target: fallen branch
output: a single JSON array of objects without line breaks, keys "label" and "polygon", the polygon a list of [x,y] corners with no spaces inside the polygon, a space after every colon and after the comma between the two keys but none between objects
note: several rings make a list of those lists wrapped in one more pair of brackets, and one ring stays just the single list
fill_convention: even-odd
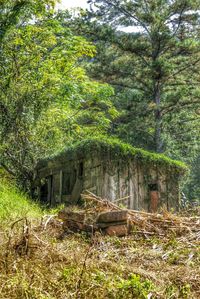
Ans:
[{"label": "fallen branch", "polygon": [[[141,211],[131,210],[127,210],[129,222],[133,228],[136,228],[134,232],[139,233],[152,235],[157,234],[163,236],[173,231],[173,233],[182,234],[186,233],[191,235],[195,233],[197,239],[199,238],[200,230],[200,217],[182,217],[171,214],[169,212],[165,212],[162,214],[158,214]],[[121,199],[117,199],[116,201],[112,202],[106,199],[103,199],[89,191],[86,191],[81,195],[83,200],[85,201],[86,208],[90,205],[90,211],[95,211],[96,213],[104,211],[123,211],[124,209],[118,206],[116,203],[129,197],[125,197]]]}]

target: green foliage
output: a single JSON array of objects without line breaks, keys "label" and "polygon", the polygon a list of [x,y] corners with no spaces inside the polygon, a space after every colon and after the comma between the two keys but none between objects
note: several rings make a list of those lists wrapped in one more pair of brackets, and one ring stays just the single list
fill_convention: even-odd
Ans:
[{"label": "green foliage", "polygon": [[185,284],[180,290],[180,296],[182,296],[182,298],[189,298],[191,293],[191,288],[190,284]]},{"label": "green foliage", "polygon": [[69,281],[69,283],[72,275],[73,277],[74,273],[75,275],[76,269],[75,267],[69,268],[70,267],[66,267],[62,270],[61,279],[63,279],[65,281]]},{"label": "green foliage", "polygon": [[[166,1],[120,1],[117,6],[114,1],[89,1],[98,6],[96,10],[88,14],[82,11],[79,18],[71,18],[68,12],[53,14],[54,0],[9,1],[1,0],[0,36],[0,108],[2,112],[0,122],[0,163],[11,175],[18,178],[18,182],[27,189],[32,190],[33,170],[37,160],[61,150],[75,141],[108,134],[116,135],[126,142],[154,151],[160,152],[164,150],[167,155],[173,158],[195,163],[194,158],[199,147],[198,111],[199,103],[199,90],[198,86],[199,70],[199,57],[198,8],[195,1],[184,3]],[[120,31],[120,27],[133,26],[136,30],[131,33]],[[152,154],[144,159],[152,162],[159,157]],[[116,97],[111,86],[101,83],[106,81],[115,87]],[[192,187],[188,187],[187,192],[198,198],[198,192],[194,194],[190,191]],[[88,73],[99,81],[89,80]],[[190,186],[197,179],[192,177]],[[137,155],[146,156],[140,150]],[[91,42],[95,42],[96,49]],[[90,42],[84,38],[89,38]]]},{"label": "green foliage", "polygon": [[[77,91],[77,94],[71,94],[69,99],[66,99],[66,102],[52,104],[47,111],[44,111],[41,116],[34,129],[35,133],[35,138],[40,146],[40,156],[52,154],[56,151],[59,151],[66,146],[66,144],[78,139],[81,140],[90,136],[94,136],[104,134],[109,130],[111,124],[111,120],[116,117],[117,112],[115,108],[113,108],[110,98],[113,94],[113,89],[105,84],[100,84],[95,82],[91,82],[85,77],[83,82],[79,82],[79,87],[81,90]],[[72,101],[73,97],[77,102]]]},{"label": "green foliage", "polygon": [[191,297],[191,288],[190,284],[186,284],[182,286],[179,287],[175,285],[172,284],[168,286],[167,287],[165,291],[165,293],[168,297],[166,298],[179,298],[190,299]]},{"label": "green foliage", "polygon": [[65,150],[60,153],[58,153],[53,156],[39,162],[37,167],[41,167],[46,165],[49,160],[56,160],[73,159],[71,158],[77,159],[85,155],[92,154],[97,151],[101,156],[108,155],[110,159],[125,159],[125,160],[133,158],[137,159],[142,160],[146,163],[153,163],[151,164],[157,163],[166,167],[171,167],[171,171],[175,170],[178,172],[183,173],[187,170],[187,166],[183,162],[173,160],[161,154],[152,153],[139,148],[135,148],[128,144],[126,144],[115,138],[109,138],[105,136],[102,136],[94,138],[86,139],[75,143],[71,146],[66,148]]},{"label": "green foliage", "polygon": [[1,145],[1,165],[11,174],[18,179],[19,183],[27,189],[32,190],[33,171],[36,161],[45,155],[51,154],[59,149],[63,148],[66,143],[78,138],[84,138],[88,135],[103,134],[110,129],[111,120],[118,114],[110,99],[113,94],[113,89],[107,85],[90,81],[83,68],[79,66],[79,62],[84,56],[94,57],[96,47],[82,37],[74,35],[69,29],[61,26],[59,22],[50,15],[43,14],[38,22],[37,18],[34,23],[30,23],[14,28],[6,34],[0,47],[1,54],[0,105],[2,111],[0,131]]},{"label": "green foliage", "polygon": [[127,279],[121,279],[120,283],[118,285],[119,290],[119,294],[118,298],[120,298],[120,296],[124,296],[126,293],[127,295],[131,293],[133,297],[131,298],[143,299],[147,298],[148,294],[155,289],[155,287],[151,281],[147,279],[143,281],[142,281],[140,276],[135,274],[130,274],[129,278]]},{"label": "green foliage", "polygon": [[27,21],[33,18],[37,18],[46,13],[48,6],[48,11],[49,11],[54,7],[57,0],[20,0],[22,1],[16,0],[0,0],[0,43],[1,43],[6,34],[15,26]]},{"label": "green foliage", "polygon": [[[114,131],[124,140],[140,146],[158,151],[167,151],[172,142],[178,153],[169,150],[173,157],[180,155],[186,157],[188,148],[190,152],[199,139],[199,123],[198,110],[200,106],[199,73],[200,62],[199,57],[199,38],[198,34],[199,22],[199,13],[197,1],[149,1],[138,0],[134,1],[113,1],[95,0],[90,2],[95,9],[89,12],[89,17],[82,18],[83,25],[82,32],[91,32],[90,36],[95,39],[100,39],[97,43],[98,54],[92,65],[89,66],[89,70],[92,75],[106,81],[115,86],[118,96],[117,106],[123,110],[119,123]],[[127,27],[130,29],[130,33],[121,31]],[[91,17],[90,24],[87,20]],[[191,138],[191,130],[193,133]]]},{"label": "green foliage", "polygon": [[[98,5],[98,10],[93,12],[92,17],[96,16],[96,26],[102,33],[98,17],[106,26],[111,25],[110,34],[104,33],[102,43],[105,47],[105,42],[111,46],[103,51],[100,44],[101,51],[94,66],[94,75],[97,67],[105,80],[117,86],[120,98],[125,93],[123,100],[120,100],[121,106],[126,112],[125,123],[117,130],[121,138],[125,138],[149,147],[153,148],[157,151],[167,151],[168,139],[172,139],[177,146],[182,147],[176,140],[183,141],[189,127],[192,131],[190,120],[198,128],[199,119],[195,119],[198,115],[196,111],[200,104],[198,83],[199,71],[199,41],[198,37],[199,13],[196,1],[187,1],[179,4],[168,1],[153,1],[147,2],[142,0],[134,1],[121,1],[119,5],[115,5],[115,1],[97,1],[93,2]],[[119,31],[118,26],[133,26],[133,32],[129,33]],[[106,58],[109,63],[108,68],[102,66]],[[149,142],[140,138],[142,131]],[[180,126],[184,119],[185,130]],[[194,132],[197,143],[198,137],[198,132]],[[182,148],[189,147],[185,142]],[[131,131],[132,126],[136,131]],[[190,140],[194,141],[194,135]]]},{"label": "green foliage", "polygon": [[[166,0],[158,1],[129,0],[124,1],[90,0],[91,8],[87,14],[80,13],[79,19],[72,19],[72,28],[96,43],[98,53],[92,61],[86,64],[89,74],[94,77],[111,84],[115,88],[116,94],[114,99],[115,105],[120,112],[119,117],[113,121],[112,133],[117,135],[120,139],[139,147],[154,151],[161,152],[174,159],[180,159],[191,165],[195,163],[199,151],[200,129],[200,120],[199,116],[200,102],[199,75],[200,65],[199,54],[199,10],[198,1],[170,1]],[[193,168],[188,183],[184,189],[190,199],[199,197],[199,191],[195,192],[198,179],[193,178],[197,164]],[[69,16],[63,16],[65,24],[69,24]],[[193,181],[196,187],[193,188]]]},{"label": "green foliage", "polygon": [[187,183],[184,187],[184,191],[186,195],[187,198],[191,198],[194,200],[196,200],[197,204],[200,204],[200,155],[198,154],[193,158],[191,170],[191,174],[189,178],[188,179]]}]

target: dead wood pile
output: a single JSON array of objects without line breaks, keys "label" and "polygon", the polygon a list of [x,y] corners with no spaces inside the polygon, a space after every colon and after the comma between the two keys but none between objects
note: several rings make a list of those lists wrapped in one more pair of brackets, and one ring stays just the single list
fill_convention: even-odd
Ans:
[{"label": "dead wood pile", "polygon": [[162,214],[150,213],[142,211],[130,210],[126,210],[120,207],[116,204],[105,199],[99,197],[88,191],[81,195],[85,203],[85,206],[83,210],[75,212],[65,209],[59,213],[59,218],[63,219],[64,228],[69,228],[73,230],[82,230],[90,232],[100,230],[104,233],[110,235],[123,236],[129,234],[141,234],[146,236],[151,235],[166,236],[169,234],[173,234],[177,236],[187,236],[187,240],[199,243],[200,241],[200,216],[188,217],[181,217],[164,210],[163,209]]}]

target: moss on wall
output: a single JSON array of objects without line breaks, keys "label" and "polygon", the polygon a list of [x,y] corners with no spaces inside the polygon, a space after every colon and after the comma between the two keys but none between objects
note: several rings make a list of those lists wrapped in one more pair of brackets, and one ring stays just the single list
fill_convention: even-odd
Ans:
[{"label": "moss on wall", "polygon": [[173,160],[162,154],[158,154],[154,153],[138,148],[136,148],[128,144],[122,142],[117,139],[102,137],[95,138],[91,138],[77,142],[67,148],[61,152],[57,153],[53,156],[52,156],[40,161],[37,166],[37,169],[48,166],[48,162],[54,163],[69,160],[73,160],[80,159],[93,154],[98,153],[101,158],[106,158],[110,160],[122,160],[126,161],[134,158],[141,161],[142,163],[154,165],[159,165],[167,168],[174,171],[178,174],[184,174],[188,169],[187,165],[179,161]]}]

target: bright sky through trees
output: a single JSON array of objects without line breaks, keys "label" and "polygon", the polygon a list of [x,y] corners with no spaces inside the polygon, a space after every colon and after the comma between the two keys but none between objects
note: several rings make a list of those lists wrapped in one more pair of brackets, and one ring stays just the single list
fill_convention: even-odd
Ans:
[{"label": "bright sky through trees", "polygon": [[[87,4],[87,0],[62,0],[59,2],[61,3],[56,6],[60,9],[74,8],[78,7],[85,8],[89,8],[89,5]],[[136,29],[131,26],[132,27],[128,27],[124,28],[123,26],[119,26],[118,28],[123,31],[128,32],[138,31],[138,28]]]},{"label": "bright sky through trees", "polygon": [[84,8],[88,7],[87,2],[87,0],[61,0],[61,3],[57,6],[60,8],[64,8],[79,7]]}]

